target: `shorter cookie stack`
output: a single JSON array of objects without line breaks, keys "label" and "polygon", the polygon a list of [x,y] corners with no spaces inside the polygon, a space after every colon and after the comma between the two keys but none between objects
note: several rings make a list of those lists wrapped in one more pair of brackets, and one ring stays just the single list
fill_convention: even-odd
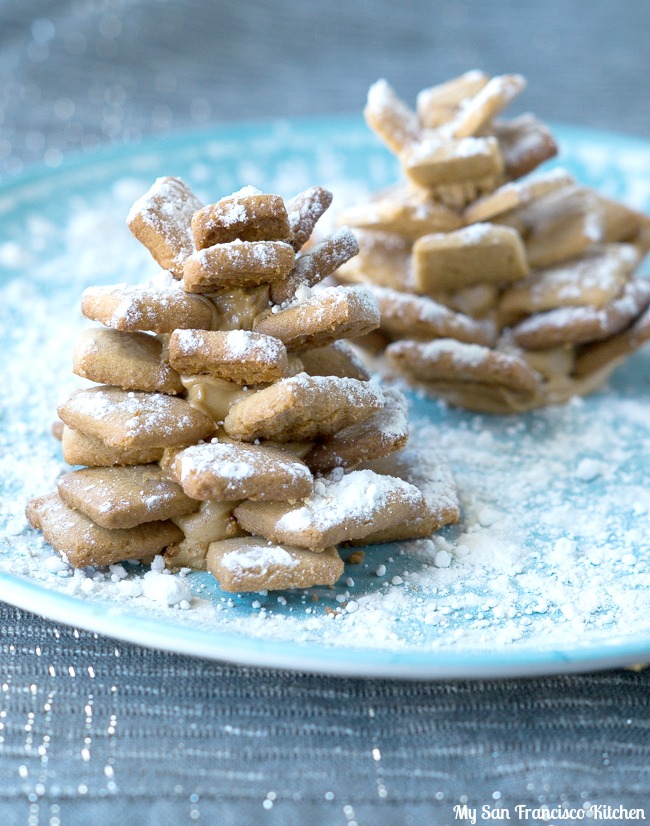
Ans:
[{"label": "shorter cookie stack", "polygon": [[74,351],[74,373],[97,384],[74,393],[59,407],[63,455],[68,464],[85,466],[60,476],[57,492],[29,502],[26,516],[74,567],[111,564],[130,559],[147,560],[162,552],[169,567],[208,568],[226,591],[252,591],[335,583],[344,569],[336,546],[424,536],[458,518],[458,503],[452,478],[442,457],[405,448],[408,437],[407,407],[401,392],[379,388],[345,339],[366,335],[380,324],[376,299],[365,286],[313,287],[357,253],[356,237],[345,227],[312,246],[307,245],[316,222],[330,204],[332,194],[317,186],[287,202],[249,187],[205,207],[179,178],[161,178],[131,209],[127,223],[164,270],[146,285],[92,287],[83,292],[83,315],[104,325],[85,330]]},{"label": "shorter cookie stack", "polygon": [[368,343],[384,354],[393,367],[451,403],[478,411],[505,412],[528,410],[596,390],[623,359],[650,338],[650,281],[638,273],[638,265],[650,246],[650,222],[647,217],[582,186],[561,168],[528,176],[539,165],[556,154],[557,147],[550,130],[530,113],[505,122],[497,116],[526,85],[519,75],[491,77],[474,70],[448,82],[419,92],[416,112],[399,99],[384,80],[371,86],[365,111],[367,123],[399,158],[405,181],[364,204],[345,210],[339,219],[357,229],[361,253],[336,274],[345,283],[368,283],[380,306],[382,338],[374,335]]}]

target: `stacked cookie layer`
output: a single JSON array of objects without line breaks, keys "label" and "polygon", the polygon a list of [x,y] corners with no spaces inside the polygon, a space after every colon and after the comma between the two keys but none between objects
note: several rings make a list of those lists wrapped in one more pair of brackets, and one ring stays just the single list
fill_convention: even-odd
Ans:
[{"label": "stacked cookie layer", "polygon": [[650,245],[650,222],[647,217],[578,184],[562,169],[529,174],[558,151],[550,130],[530,113],[508,121],[498,116],[525,85],[520,75],[492,77],[474,71],[419,93],[415,112],[399,99],[384,80],[371,86],[365,111],[366,121],[399,158],[405,181],[367,202],[344,211],[339,219],[357,229],[361,253],[336,274],[344,282],[369,284],[380,306],[382,338],[371,339],[394,367],[452,403],[472,409],[499,412],[526,410],[588,392],[602,384],[615,366],[650,338],[650,282],[638,273],[638,265]]},{"label": "stacked cookie layer", "polygon": [[443,458],[409,450],[406,399],[396,390],[381,391],[345,339],[366,335],[380,324],[376,297],[365,285],[322,287],[318,283],[356,255],[356,236],[345,227],[316,244],[308,245],[315,224],[330,203],[332,194],[317,186],[288,201],[249,187],[204,207],[182,180],[162,177],[131,209],[127,223],[163,269],[149,284],[90,287],[81,298],[83,315],[102,324],[84,331],[74,352],[74,372],[96,385],[73,393],[60,407],[63,455],[69,464],[85,466],[60,477],[57,492],[28,503],[27,516],[51,544],[75,566],[102,565],[163,554],[170,567],[208,568],[226,591],[259,590],[335,583],[344,569],[336,545],[425,536],[459,517],[455,488]]}]

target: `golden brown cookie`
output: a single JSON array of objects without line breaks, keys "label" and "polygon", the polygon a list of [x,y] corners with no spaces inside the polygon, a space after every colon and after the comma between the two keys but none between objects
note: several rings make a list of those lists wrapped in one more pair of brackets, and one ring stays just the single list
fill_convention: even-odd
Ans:
[{"label": "golden brown cookie", "polygon": [[539,376],[520,355],[498,351],[478,345],[461,343],[447,338],[426,343],[402,340],[388,346],[386,355],[390,363],[413,380],[424,383],[434,392],[450,402],[470,409],[491,412],[504,412],[528,409],[540,403],[541,382]]},{"label": "golden brown cookie", "polygon": [[278,338],[260,333],[241,330],[228,331],[179,330],[172,333],[169,342],[169,357],[171,365],[182,374],[205,374],[241,385],[269,383],[288,375],[289,368],[286,348]]},{"label": "golden brown cookie", "polygon": [[167,477],[157,465],[142,465],[131,467],[103,467],[85,468],[65,474],[59,478],[57,484],[60,497],[70,507],[82,513],[102,527],[110,529],[130,528],[147,522],[164,520],[198,511],[199,503],[186,495],[178,484]]},{"label": "golden brown cookie", "polygon": [[295,266],[288,278],[271,285],[270,295],[273,302],[280,305],[293,300],[299,288],[313,286],[334,272],[358,253],[359,248],[356,236],[348,227],[342,227],[302,253],[295,259]]},{"label": "golden brown cookie", "polygon": [[449,134],[457,138],[461,138],[474,135],[497,115],[525,88],[526,82],[522,75],[502,75],[491,78],[485,85],[481,87],[473,97],[465,101],[453,120],[448,126]]},{"label": "golden brown cookie", "polygon": [[328,436],[355,422],[364,420],[383,407],[384,396],[380,388],[372,383],[343,378],[314,376],[302,373],[294,377],[284,379],[269,387],[259,391],[232,406],[224,422],[224,428],[229,436],[239,441],[253,441],[260,438],[282,442],[291,441],[307,441],[323,436]]},{"label": "golden brown cookie", "polygon": [[400,157],[403,169],[409,179],[420,186],[429,188],[450,185],[481,182],[487,179],[494,180],[496,186],[503,172],[504,164],[498,142],[495,137],[467,137],[454,140],[445,139],[436,135],[426,137],[403,152]]},{"label": "golden brown cookie", "polygon": [[594,191],[581,186],[572,186],[549,194],[523,207],[498,216],[497,221],[516,228],[523,238],[529,263],[533,267],[549,266],[580,254],[595,244],[633,240],[641,227],[643,215],[603,197]]},{"label": "golden brown cookie", "polygon": [[301,351],[300,356],[304,371],[312,376],[331,376],[343,378],[351,378],[363,381],[368,381],[372,375],[363,361],[357,354],[354,348],[347,341],[337,341],[327,346],[318,348]]},{"label": "golden brown cookie", "polygon": [[77,375],[95,382],[119,387],[124,390],[136,390],[152,392],[160,392],[173,395],[183,392],[183,387],[179,375],[163,357],[163,344],[157,337],[138,332],[123,332],[108,328],[92,328],[83,331],[78,341],[73,354],[73,372]]},{"label": "golden brown cookie", "polygon": [[89,287],[83,292],[81,308],[84,316],[117,330],[130,332],[139,331],[148,331],[156,333],[169,333],[176,329],[211,329],[214,322],[214,307],[201,296],[188,295],[178,286],[163,288],[151,285],[131,286],[123,284],[101,287]]},{"label": "golden brown cookie", "polygon": [[434,295],[441,292],[452,291],[479,284],[506,284],[524,278],[528,272],[526,253],[519,234],[513,228],[485,223],[478,223],[450,233],[425,236],[417,240],[413,247],[413,261],[416,292]]},{"label": "golden brown cookie", "polygon": [[437,232],[447,232],[461,227],[463,222],[457,212],[429,197],[426,190],[403,186],[398,188],[393,188],[383,195],[367,203],[356,205],[343,210],[337,217],[339,224],[348,225],[364,230],[394,233],[412,242],[421,236]]},{"label": "golden brown cookie", "polygon": [[505,212],[525,205],[536,199],[544,196],[575,183],[573,177],[564,169],[557,168],[531,178],[508,182],[491,193],[470,204],[463,212],[463,220],[465,224],[487,221]]},{"label": "golden brown cookie", "polygon": [[218,442],[214,440],[212,442],[191,446],[179,452],[172,465],[172,473],[181,485],[186,494],[197,500],[229,500],[240,499],[263,500],[292,500],[308,496],[312,490],[313,478],[306,464],[286,451],[268,446]]},{"label": "golden brown cookie", "polygon": [[292,236],[284,203],[280,196],[262,193],[249,186],[235,193],[203,208],[194,213],[191,224],[196,249],[200,250],[217,244],[231,242],[237,239],[244,241],[283,241]]},{"label": "golden brown cookie", "polygon": [[421,131],[417,114],[411,109],[397,96],[392,88],[385,80],[381,79],[371,85],[364,110],[364,116],[368,125],[386,144],[390,150],[397,154],[401,153],[406,148],[420,139]]},{"label": "golden brown cookie", "polygon": [[400,523],[390,528],[371,533],[362,540],[352,544],[371,544],[404,540],[429,536],[444,525],[455,524],[460,520],[460,509],[457,490],[448,462],[444,456],[437,448],[418,440],[402,450],[385,457],[362,464],[361,469],[369,469],[377,473],[400,478],[418,488],[424,496],[426,503],[426,509],[421,517]]},{"label": "golden brown cookie", "polygon": [[296,254],[310,238],[317,222],[332,203],[332,193],[321,186],[314,186],[298,194],[286,202],[286,207],[291,234],[291,244]]},{"label": "golden brown cookie", "polygon": [[235,511],[235,517],[245,530],[275,542],[286,543],[315,551],[321,551],[332,545],[365,537],[370,533],[422,516],[426,507],[424,497],[418,489],[400,479],[380,475],[368,470],[356,471],[334,478],[317,480],[313,495],[308,499],[293,504],[270,502],[243,502]]},{"label": "golden brown cookie", "polygon": [[621,296],[601,307],[563,307],[529,317],[514,327],[512,333],[514,341],[523,348],[532,350],[549,348],[567,344],[581,344],[602,340],[621,332],[635,320],[650,304],[650,280],[642,277],[637,277],[627,284]]},{"label": "golden brown cookie", "polygon": [[556,155],[558,151],[557,143],[548,127],[531,114],[525,114],[508,121],[494,121],[491,126],[491,131],[497,139],[504,162],[506,177],[511,180],[519,178],[537,168],[540,164]]},{"label": "golden brown cookie", "polygon": [[438,85],[421,90],[417,97],[417,112],[422,126],[434,129],[453,120],[463,106],[485,87],[489,80],[488,76],[478,70],[471,70],[457,77]]},{"label": "golden brown cookie", "polygon": [[181,540],[183,535],[179,528],[170,521],[151,522],[126,529],[109,530],[98,525],[81,513],[68,507],[56,493],[32,500],[27,506],[26,514],[31,526],[41,530],[46,541],[71,565],[76,568],[111,565],[129,559],[145,559],[163,551],[165,547]]},{"label": "golden brown cookie", "polygon": [[389,388],[383,391],[386,401],[383,408],[364,421],[353,424],[339,431],[325,441],[315,445],[305,457],[305,462],[315,472],[327,472],[336,467],[353,468],[363,462],[388,455],[404,447],[408,440],[408,406],[404,395],[396,389]]},{"label": "golden brown cookie", "polygon": [[154,258],[163,268],[172,272],[175,278],[180,279],[183,274],[183,266],[185,259],[194,251],[194,246],[190,226],[192,215],[203,206],[183,180],[172,177],[163,177],[157,179],[148,192],[134,203],[127,218],[127,223],[133,234],[150,252]]},{"label": "golden brown cookie", "polygon": [[427,296],[418,296],[384,287],[372,286],[371,290],[377,301],[381,316],[381,330],[394,339],[405,338],[420,340],[429,340],[433,338],[454,338],[462,342],[489,345],[496,344],[496,328],[492,321],[479,321],[466,315],[455,312]]},{"label": "golden brown cookie", "polygon": [[276,545],[257,537],[240,538],[211,543],[207,557],[207,568],[217,580],[223,591],[230,592],[246,592],[266,590],[284,590],[292,588],[307,588],[317,585],[334,585],[343,573],[344,565],[335,547],[331,547],[317,553],[287,545]]},{"label": "golden brown cookie", "polygon": [[526,316],[562,307],[581,306],[600,308],[620,295],[631,274],[639,262],[638,252],[633,245],[623,244],[597,245],[581,255],[550,267],[533,270],[527,278],[509,287],[500,297],[498,311],[501,323],[507,325]]},{"label": "golden brown cookie", "polygon": [[387,355],[390,361],[402,369],[406,370],[422,381],[444,381],[449,380],[480,381],[485,383],[503,385],[515,390],[535,390],[537,386],[537,378],[521,357],[474,344],[465,344],[452,339],[442,339],[429,342],[421,342],[402,340],[388,346]]},{"label": "golden brown cookie", "polygon": [[191,444],[211,436],[215,428],[213,420],[191,407],[185,400],[166,395],[123,391],[115,387],[100,386],[74,392],[58,409],[59,416],[69,427],[100,440],[110,447],[123,448],[135,447],[144,448]]},{"label": "golden brown cookie", "polygon": [[325,346],[340,339],[359,337],[378,327],[380,319],[377,303],[366,286],[349,286],[345,287],[328,287],[314,293],[308,292],[304,301],[299,297],[285,309],[270,313],[258,320],[255,325],[256,331],[276,338],[283,342],[289,352],[293,352]]},{"label": "golden brown cookie", "polygon": [[159,461],[163,456],[163,447],[115,447],[107,445],[99,439],[82,433],[64,425],[62,433],[62,451],[64,460],[71,465],[80,465],[92,467],[100,467],[136,465],[144,465]]},{"label": "golden brown cookie", "polygon": [[627,356],[634,352],[650,340],[650,310],[646,310],[643,314],[637,318],[631,326],[620,333],[598,342],[586,344],[578,349],[575,360],[573,375],[580,378],[592,375],[612,364],[618,364]]},{"label": "golden brown cookie", "polygon": [[236,240],[228,243],[219,244],[197,251],[187,258],[184,263],[183,286],[188,293],[209,293],[236,287],[252,287],[268,284],[286,278],[294,267],[295,254],[291,245],[283,241],[244,241]]}]

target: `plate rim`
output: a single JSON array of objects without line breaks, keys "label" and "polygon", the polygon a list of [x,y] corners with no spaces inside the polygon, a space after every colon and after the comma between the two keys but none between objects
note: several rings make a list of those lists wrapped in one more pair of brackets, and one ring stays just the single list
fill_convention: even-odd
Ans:
[{"label": "plate rim", "polygon": [[[82,598],[45,587],[38,582],[0,570],[0,599],[18,608],[50,620],[128,643],[177,654],[199,657],[251,667],[271,668],[344,677],[417,679],[475,679],[541,676],[636,665],[650,661],[650,634],[628,636],[608,646],[600,640],[590,645],[565,649],[551,648],[540,649],[524,645],[481,650],[401,649],[341,647],[241,635],[228,638],[228,633],[176,624],[164,617],[165,633],[160,634],[160,616],[147,617],[120,604],[119,610],[102,601]],[[280,130],[295,135],[332,133],[366,129],[360,115],[337,115],[223,123],[200,129],[184,130],[148,137],[138,143],[103,146],[86,154],[74,153],[66,155],[60,165],[54,168],[36,164],[0,182],[0,194],[11,193],[44,180],[52,180],[76,171],[182,147],[232,139],[269,137]],[[611,147],[623,146],[644,149],[650,148],[650,139],[608,130],[569,124],[550,124],[558,141],[605,143]],[[38,611],[34,611],[34,595],[38,597]]]},{"label": "plate rim", "polygon": [[[0,598],[15,607],[44,618],[124,642],[166,652],[246,666],[343,677],[425,680],[436,679],[479,679],[548,676],[618,667],[645,667],[650,658],[650,635],[638,635],[614,644],[611,651],[601,642],[590,646],[565,649],[540,649],[521,645],[510,651],[506,648],[458,651],[429,650],[338,647],[248,636],[181,625],[157,615],[148,617],[124,608],[111,608],[110,603],[83,599],[41,586],[35,582],[0,570]],[[39,598],[39,610],[35,612],[29,602],[36,594]]]}]

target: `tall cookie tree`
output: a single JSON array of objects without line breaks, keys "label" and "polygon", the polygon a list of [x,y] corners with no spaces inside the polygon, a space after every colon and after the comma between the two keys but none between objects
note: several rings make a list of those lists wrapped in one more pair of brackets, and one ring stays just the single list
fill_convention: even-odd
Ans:
[{"label": "tall cookie tree", "polygon": [[356,236],[345,227],[315,244],[309,243],[315,224],[331,202],[331,193],[317,186],[287,202],[249,187],[204,207],[185,183],[175,178],[161,178],[131,209],[127,223],[164,270],[147,284],[87,288],[81,301],[84,315],[104,325],[84,332],[74,354],[74,371],[99,386],[74,393],[58,410],[63,423],[63,458],[86,467],[61,476],[57,493],[31,502],[27,510],[31,521],[73,565],[104,564],[163,552],[169,566],[208,567],[226,590],[302,587],[336,582],[344,567],[335,546],[342,542],[382,541],[426,535],[459,517],[455,489],[443,459],[404,449],[408,438],[406,399],[396,390],[381,390],[345,340],[367,334],[380,324],[377,302],[367,286],[323,286],[319,284],[358,252]]}]

